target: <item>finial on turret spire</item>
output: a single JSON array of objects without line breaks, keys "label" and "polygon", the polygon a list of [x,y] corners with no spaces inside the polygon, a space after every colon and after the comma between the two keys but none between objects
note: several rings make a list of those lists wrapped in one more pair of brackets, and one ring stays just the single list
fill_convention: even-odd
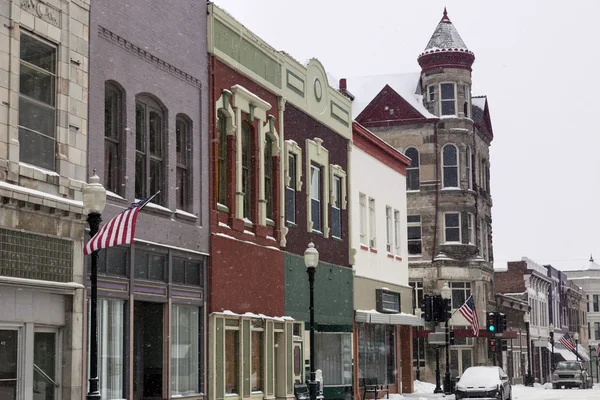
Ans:
[{"label": "finial on turret spire", "polygon": [[592,254],[590,254],[590,259],[589,260],[590,262],[594,262],[594,260]]},{"label": "finial on turret spire", "polygon": [[451,23],[451,22],[447,14],[447,11],[446,6],[444,9],[443,16],[440,22],[442,22]]}]

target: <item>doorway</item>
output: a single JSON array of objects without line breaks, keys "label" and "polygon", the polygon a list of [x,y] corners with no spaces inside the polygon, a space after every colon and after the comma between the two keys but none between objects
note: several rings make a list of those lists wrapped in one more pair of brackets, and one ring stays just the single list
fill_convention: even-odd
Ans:
[{"label": "doorway", "polygon": [[17,363],[18,359],[18,330],[0,330],[0,399],[15,400],[17,393],[18,371],[18,367]]},{"label": "doorway", "polygon": [[59,386],[58,382],[59,378],[57,374],[57,345],[56,332],[35,331],[34,336],[34,353],[33,376],[33,400],[55,400],[57,397],[57,390]]},{"label": "doorway", "polygon": [[162,399],[163,386],[163,304],[137,301],[134,304],[134,376],[133,385],[134,399],[138,400],[147,399]]}]

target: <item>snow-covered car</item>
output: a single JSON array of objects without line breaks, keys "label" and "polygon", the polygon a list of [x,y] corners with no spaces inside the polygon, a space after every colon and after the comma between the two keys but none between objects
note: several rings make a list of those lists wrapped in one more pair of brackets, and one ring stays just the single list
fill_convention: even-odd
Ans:
[{"label": "snow-covered car", "polygon": [[456,384],[455,395],[456,400],[477,398],[478,399],[511,400],[512,396],[512,388],[508,376],[500,367],[494,366],[477,366],[467,368]]},{"label": "snow-covered car", "polygon": [[565,388],[576,387],[582,389],[591,388],[592,386],[588,372],[585,363],[577,361],[559,361],[556,366],[552,376],[552,383],[553,389],[558,389],[564,386]]}]

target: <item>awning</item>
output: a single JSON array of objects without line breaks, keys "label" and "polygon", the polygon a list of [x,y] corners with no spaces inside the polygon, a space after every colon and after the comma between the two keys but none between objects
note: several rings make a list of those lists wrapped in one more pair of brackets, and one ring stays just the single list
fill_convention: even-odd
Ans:
[{"label": "awning", "polygon": [[590,359],[588,351],[585,347],[580,344],[578,344],[578,353],[580,357],[581,358],[585,361],[589,361]]},{"label": "awning", "polygon": [[424,326],[424,320],[412,314],[402,313],[381,313],[375,310],[356,310],[355,319],[356,322],[379,324],[401,325],[416,326]]},{"label": "awning", "polygon": [[[554,353],[562,357],[566,361],[577,361],[577,355],[573,352],[565,348],[564,348],[562,344],[555,344],[554,349]],[[580,361],[589,361],[589,357],[587,353],[583,347],[580,345],[578,346],[579,352],[579,357]],[[548,343],[547,347],[550,352],[552,351],[552,345]]]}]

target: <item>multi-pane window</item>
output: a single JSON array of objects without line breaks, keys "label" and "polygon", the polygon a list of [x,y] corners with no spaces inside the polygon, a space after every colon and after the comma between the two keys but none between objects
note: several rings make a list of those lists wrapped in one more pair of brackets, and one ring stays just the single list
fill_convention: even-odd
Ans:
[{"label": "multi-pane window", "polygon": [[114,193],[122,194],[119,176],[120,177],[122,173],[121,135],[122,129],[123,100],[122,93],[114,84],[108,83],[105,86],[104,135],[105,133],[104,150],[105,157],[104,162],[105,171],[104,176],[104,185],[106,189]]},{"label": "multi-pane window", "polygon": [[265,140],[264,157],[264,189],[266,204],[266,218],[272,220],[274,208],[273,199],[273,156],[272,151],[273,141],[271,137],[267,135]]},{"label": "multi-pane window", "polygon": [[321,209],[322,205],[321,180],[321,167],[317,165],[313,164],[311,167],[311,210],[312,230],[315,231],[322,232],[322,222]]},{"label": "multi-pane window", "polygon": [[376,211],[375,204],[375,199],[369,197],[369,248],[376,248],[376,219],[375,215]]},{"label": "multi-pane window", "polygon": [[408,254],[413,256],[422,254],[422,240],[421,219],[421,215],[408,215],[407,217],[408,245]]},{"label": "multi-pane window", "polygon": [[471,294],[471,282],[449,282],[449,285],[452,291],[452,295],[451,299],[452,309],[457,309],[462,306]]},{"label": "multi-pane window", "polygon": [[396,352],[395,329],[393,325],[375,324],[359,324],[357,328],[358,334],[358,354],[359,378],[376,378],[378,383],[383,384],[395,384],[398,372],[396,366]]},{"label": "multi-pane window", "polygon": [[432,85],[428,87],[428,101],[432,102],[433,101],[435,100],[435,86]]},{"label": "multi-pane window", "polygon": [[408,148],[404,154],[412,160],[410,166],[406,168],[406,178],[407,190],[420,190],[420,176],[419,163],[420,163],[418,150],[415,148]]},{"label": "multi-pane window", "polygon": [[191,175],[190,170],[191,162],[190,158],[191,150],[191,124],[188,119],[182,116],[177,116],[176,121],[176,180],[177,186],[176,197],[177,201],[176,204],[178,209],[189,211],[191,207]]},{"label": "multi-pane window", "polygon": [[441,97],[440,95],[441,107],[441,115],[456,115],[455,87],[454,83],[442,83],[440,85]]},{"label": "multi-pane window", "polygon": [[296,180],[297,176],[296,167],[296,155],[292,153],[288,153],[288,165],[289,181],[286,187],[286,202],[285,207],[286,213],[286,219],[288,223],[296,224]]},{"label": "multi-pane window", "polygon": [[[143,199],[155,194],[162,189],[163,183],[163,172],[164,168],[163,161],[163,113],[157,103],[148,98],[145,98],[136,100],[136,147],[135,192],[136,198]],[[163,201],[166,197],[166,193],[160,193],[152,200],[158,204],[163,204]]]},{"label": "multi-pane window", "polygon": [[391,207],[387,206],[386,207],[386,251],[389,253],[393,252],[392,251],[393,233],[392,216],[392,211]]},{"label": "multi-pane window", "polygon": [[251,347],[252,354],[251,355],[252,362],[251,381],[251,385],[252,391],[263,391],[263,386],[264,378],[263,380],[264,359],[263,355],[264,351],[263,331],[252,331],[251,336],[252,340]]},{"label": "multi-pane window", "polygon": [[240,354],[239,331],[235,330],[226,330],[225,335],[225,394],[239,394],[239,366],[238,362]]},{"label": "multi-pane window", "polygon": [[342,181],[341,177],[334,175],[333,180],[333,197],[334,197],[332,205],[332,221],[331,226],[332,232],[332,236],[337,238],[341,238],[341,219],[342,185]]},{"label": "multi-pane window", "polygon": [[463,85],[463,95],[464,101],[463,110],[465,118],[468,118],[469,116],[469,86],[467,85]]},{"label": "multi-pane window", "polygon": [[473,187],[473,182],[472,161],[472,155],[471,148],[467,146],[465,160],[467,184],[467,189],[472,189]]},{"label": "multi-pane window", "polygon": [[482,257],[482,258],[486,259],[487,255],[486,254],[486,245],[487,237],[485,220],[482,218],[480,218],[480,253]]},{"label": "multi-pane window", "polygon": [[20,161],[51,170],[55,170],[56,146],[56,71],[57,63],[56,56],[57,50],[55,46],[21,30],[20,40],[19,125],[19,153]]},{"label": "multi-pane window", "polygon": [[460,213],[444,213],[444,241],[447,243],[460,243],[461,241]]},{"label": "multi-pane window", "polygon": [[103,274],[121,276],[126,276],[127,255],[128,253],[126,247],[118,246],[108,248],[103,251],[98,252],[98,273]]},{"label": "multi-pane window", "polygon": [[458,187],[458,152],[456,146],[450,144],[446,144],[442,150],[443,174],[443,187],[446,188],[450,187],[454,188]]},{"label": "multi-pane window", "polygon": [[202,278],[203,263],[198,260],[193,260],[177,257],[172,257],[172,283],[179,284],[201,286],[203,277]]},{"label": "multi-pane window", "polygon": [[165,274],[166,267],[167,255],[165,254],[154,253],[140,250],[135,250],[134,271],[134,278],[161,281],[166,281],[166,272]]},{"label": "multi-pane window", "polygon": [[600,310],[600,308],[599,295],[593,295],[593,312],[599,312]]},{"label": "multi-pane window", "polygon": [[423,290],[423,281],[410,281],[409,284],[413,290],[413,295],[412,308],[413,310],[417,308],[422,308],[423,304],[423,299],[424,295]]},{"label": "multi-pane window", "polygon": [[594,340],[600,340],[600,322],[594,322]]},{"label": "multi-pane window", "polygon": [[400,213],[398,210],[394,210],[394,253],[399,256],[400,254],[400,242],[401,244],[400,237]]},{"label": "multi-pane window", "polygon": [[366,245],[368,244],[367,239],[367,220],[366,199],[366,195],[360,192],[359,197],[359,201],[360,223],[360,243]]},{"label": "multi-pane window", "polygon": [[474,222],[474,215],[469,213],[468,215],[467,213],[467,231],[468,243],[471,244],[475,244]]},{"label": "multi-pane window", "polygon": [[172,345],[171,360],[172,364],[171,371],[172,391],[173,397],[177,397],[199,393],[199,373],[200,369],[199,356],[199,321],[200,323],[199,310],[197,307],[173,305],[172,314]]},{"label": "multi-pane window", "polygon": [[217,152],[216,170],[217,196],[217,202],[223,205],[227,205],[226,191],[227,189],[227,117],[220,111],[218,115],[217,126],[218,143]]},{"label": "multi-pane window", "polygon": [[251,214],[252,182],[253,179],[251,161],[252,163],[252,134],[250,126],[246,123],[242,123],[242,189],[244,194],[243,207],[243,217],[250,220]]},{"label": "multi-pane window", "polygon": [[382,309],[386,311],[396,312],[400,312],[400,294],[398,293],[387,292],[383,291],[381,294],[381,299]]}]

